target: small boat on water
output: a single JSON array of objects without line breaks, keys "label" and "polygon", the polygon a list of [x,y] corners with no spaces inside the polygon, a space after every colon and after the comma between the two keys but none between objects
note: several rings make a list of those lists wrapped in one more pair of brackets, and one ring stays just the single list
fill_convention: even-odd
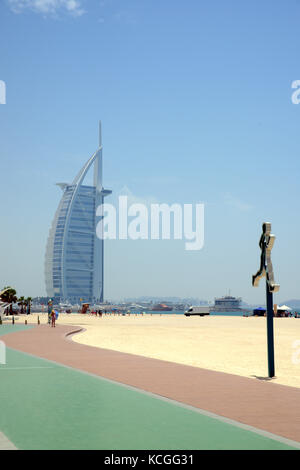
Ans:
[{"label": "small boat on water", "polygon": [[161,304],[157,304],[152,307],[150,311],[172,311],[173,309],[173,308],[163,303],[159,303]]},{"label": "small boat on water", "polygon": [[73,306],[71,304],[67,303],[59,303],[59,311],[62,313],[72,313],[72,310]]}]

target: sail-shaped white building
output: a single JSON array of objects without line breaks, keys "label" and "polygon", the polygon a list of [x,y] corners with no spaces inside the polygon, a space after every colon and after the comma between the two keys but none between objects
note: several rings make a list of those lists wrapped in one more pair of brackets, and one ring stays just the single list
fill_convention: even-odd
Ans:
[{"label": "sail-shaped white building", "polygon": [[[87,302],[103,302],[104,268],[103,239],[98,238],[96,234],[96,209],[103,201],[104,197],[112,193],[102,187],[102,156],[101,125],[100,123],[99,134],[99,147],[86,163],[71,184],[63,183],[57,183],[63,189],[63,194],[50,229],[47,244],[45,262],[45,275],[47,296],[76,303],[81,300]],[[83,185],[84,179],[93,166],[94,173],[93,178],[93,185]]]}]

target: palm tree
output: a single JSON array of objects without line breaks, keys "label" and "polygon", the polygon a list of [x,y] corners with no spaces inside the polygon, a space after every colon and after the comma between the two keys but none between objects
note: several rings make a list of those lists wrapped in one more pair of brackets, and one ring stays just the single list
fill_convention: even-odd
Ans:
[{"label": "palm tree", "polygon": [[10,307],[10,313],[12,316],[13,312],[12,307],[12,303],[17,302],[16,290],[9,286],[7,286],[3,288],[3,291],[1,295],[1,300],[3,301],[11,304]]},{"label": "palm tree", "polygon": [[21,307],[21,314],[25,313],[24,312],[25,298],[26,297],[22,296],[18,299],[18,305],[22,306]]},{"label": "palm tree", "polygon": [[33,298],[29,297],[25,300],[25,304],[27,308],[27,314],[30,314],[31,312],[31,303],[32,299]]}]

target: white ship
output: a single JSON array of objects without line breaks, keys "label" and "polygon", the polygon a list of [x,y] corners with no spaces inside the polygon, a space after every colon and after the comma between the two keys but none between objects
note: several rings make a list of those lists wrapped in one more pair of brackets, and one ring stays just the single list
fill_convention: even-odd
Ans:
[{"label": "white ship", "polygon": [[211,311],[216,312],[239,312],[243,310],[240,306],[243,299],[239,298],[228,295],[220,298],[215,298],[215,302],[213,307],[210,308]]}]

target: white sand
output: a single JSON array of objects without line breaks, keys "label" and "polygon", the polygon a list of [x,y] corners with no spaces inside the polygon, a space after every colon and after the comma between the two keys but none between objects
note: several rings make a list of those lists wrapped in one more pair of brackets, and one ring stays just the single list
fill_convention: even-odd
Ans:
[{"label": "white sand", "polygon": [[[58,321],[61,324],[70,324],[84,327],[87,331],[73,337],[73,341],[88,345],[130,353],[218,371],[230,373],[248,377],[268,377],[267,358],[266,318],[209,316],[205,317],[188,317],[176,315],[111,316],[95,317],[90,315],[68,314],[60,314]],[[275,351],[275,362],[276,378],[273,382],[291,386],[300,387],[300,319],[290,318],[274,318]],[[41,322],[46,323],[46,315],[40,315]],[[293,348],[293,343],[299,339],[299,345]],[[30,319],[36,322],[36,315],[32,315]],[[297,364],[293,363],[293,355],[296,360]]]}]

